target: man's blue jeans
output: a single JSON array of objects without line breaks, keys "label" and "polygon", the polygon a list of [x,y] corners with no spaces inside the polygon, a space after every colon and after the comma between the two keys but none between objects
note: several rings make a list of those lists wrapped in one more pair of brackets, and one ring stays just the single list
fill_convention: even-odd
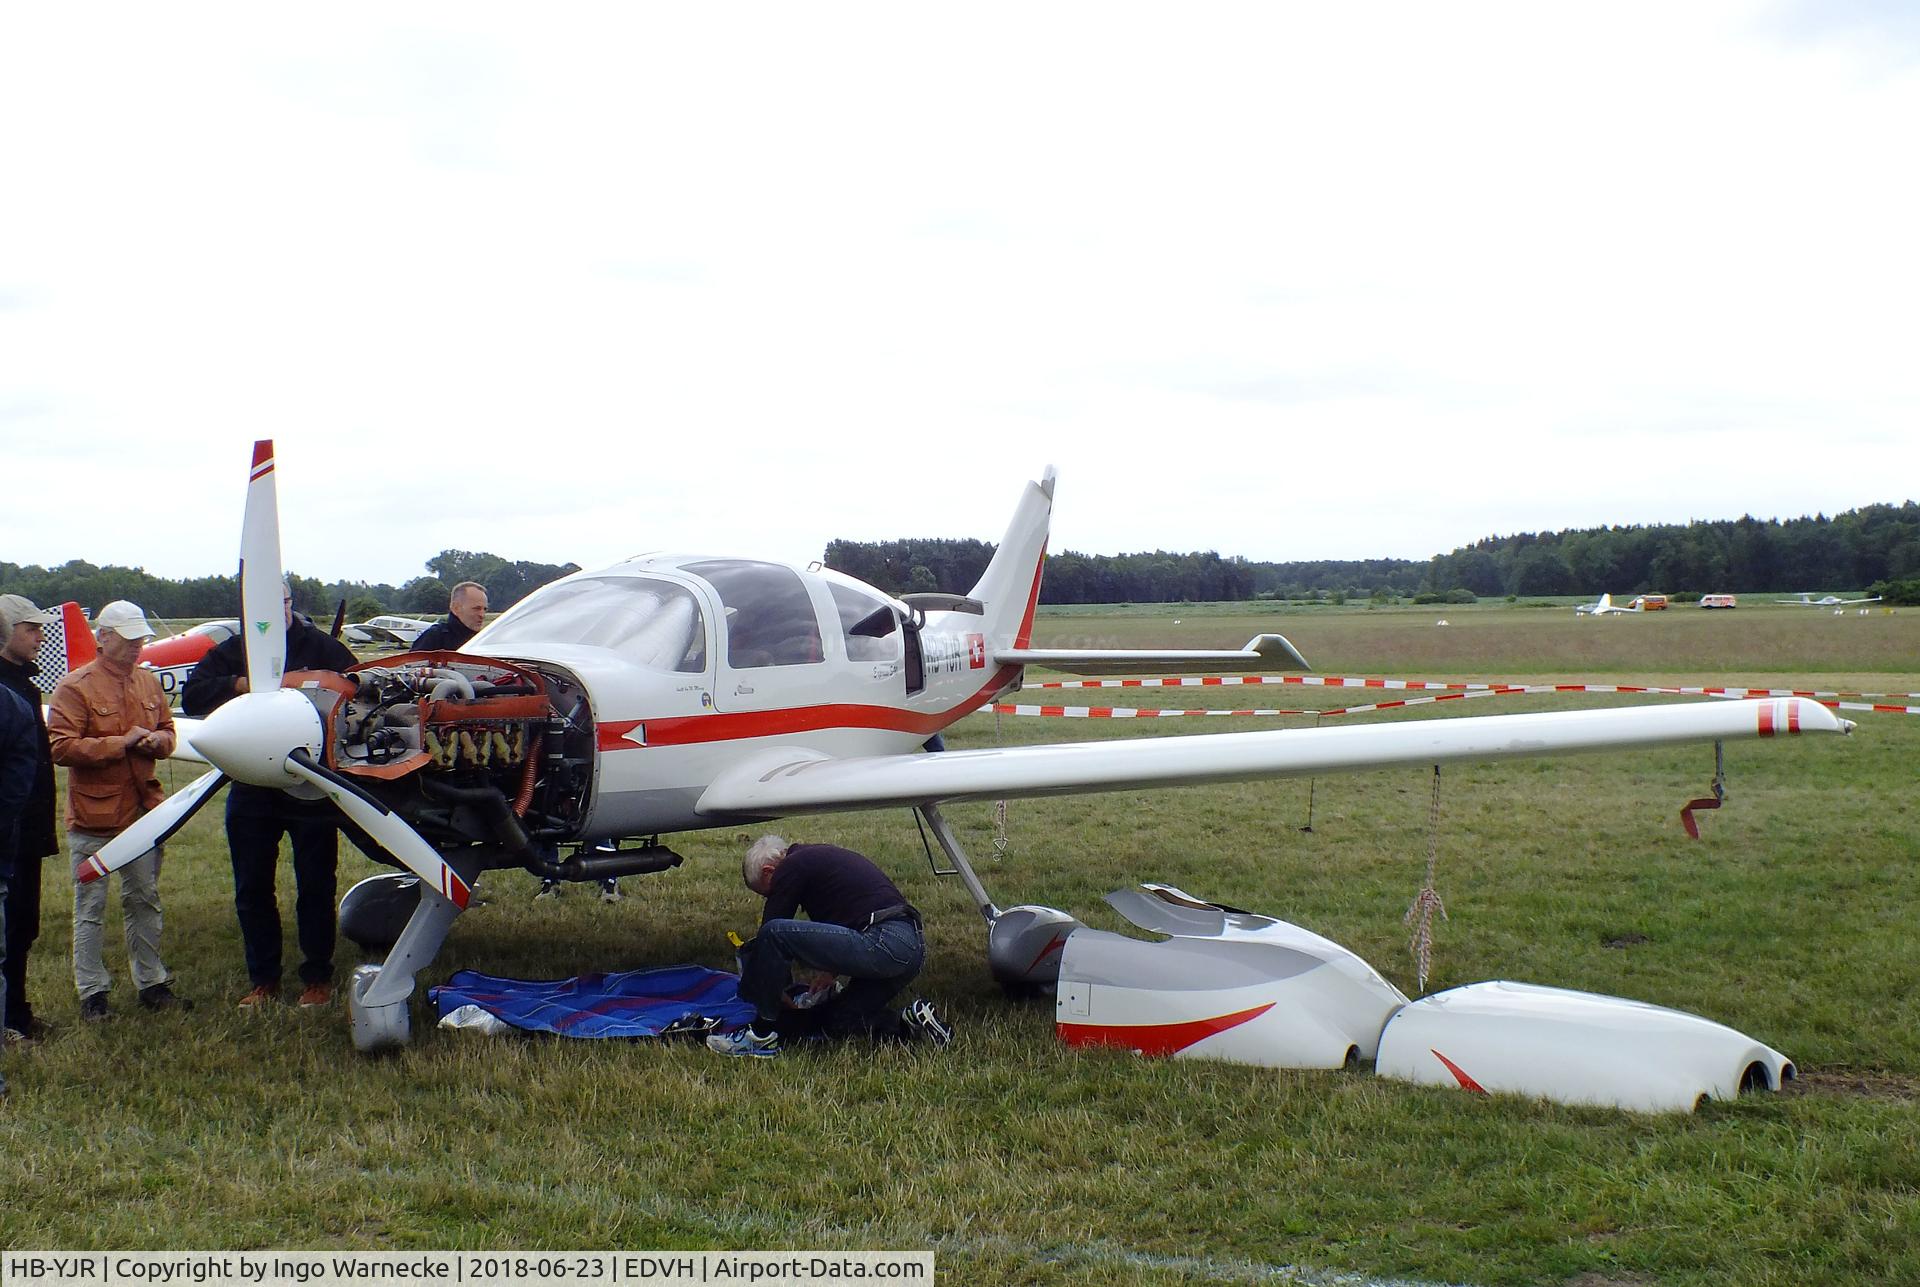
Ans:
[{"label": "man's blue jeans", "polygon": [[[887,1003],[917,975],[924,961],[924,941],[919,925],[903,916],[863,931],[828,923],[796,919],[775,919],[762,925],[757,935],[739,950],[741,998],[755,1005],[761,1025],[773,1023],[785,1014],[811,1014],[823,1030],[829,1036],[897,1035],[898,1019]],[[794,966],[847,976],[851,981],[836,999],[811,1012],[786,1011],[781,1002]]]}]

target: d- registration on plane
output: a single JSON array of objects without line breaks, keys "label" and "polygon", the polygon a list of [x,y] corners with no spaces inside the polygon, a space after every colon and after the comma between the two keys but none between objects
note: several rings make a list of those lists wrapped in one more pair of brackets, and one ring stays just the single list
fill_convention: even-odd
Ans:
[{"label": "d- registration on plane", "polygon": [[513,606],[457,653],[409,653],[361,663],[347,675],[286,673],[273,444],[254,445],[242,532],[241,587],[249,688],[201,721],[180,720],[184,752],[213,766],[89,859],[80,878],[98,879],[176,831],[228,779],[331,800],[419,880],[383,966],[358,970],[348,991],[356,1044],[366,1050],[410,1039],[409,998],[484,871],[519,867],[555,879],[586,880],[668,868],[681,860],[657,840],[673,831],[735,826],[789,815],[906,806],[922,815],[989,923],[989,964],[1007,984],[1051,976],[1069,916],[1043,908],[996,908],[938,810],[944,803],[1136,789],[1852,728],[1816,702],[1798,698],[925,753],[927,739],[1020,684],[1027,665],[1079,672],[1305,669],[1305,661],[1282,636],[1263,635],[1241,650],[1213,652],[1039,650],[1030,644],[1055,487],[1053,472],[1027,485],[987,570],[969,593],[892,596],[833,570],[726,556],[651,554],[556,581]]}]

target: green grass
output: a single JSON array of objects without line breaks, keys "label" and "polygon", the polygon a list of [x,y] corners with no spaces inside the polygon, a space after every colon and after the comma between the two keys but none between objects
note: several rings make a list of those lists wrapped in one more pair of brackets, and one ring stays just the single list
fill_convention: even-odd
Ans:
[{"label": "green grass", "polygon": [[[33,964],[35,994],[63,1030],[39,1051],[8,1057],[14,1096],[0,1112],[0,1244],[10,1247],[932,1247],[951,1282],[1258,1279],[1280,1265],[1482,1283],[1920,1282],[1920,955],[1914,951],[1920,719],[1866,715],[1855,736],[1728,746],[1729,804],[1688,841],[1674,814],[1711,779],[1711,747],[1448,768],[1443,781],[1438,884],[1452,918],[1438,928],[1430,989],[1498,977],[1610,992],[1705,1013],[1786,1051],[1806,1074],[1797,1090],[1660,1118],[1414,1088],[1355,1074],[1297,1073],[1062,1049],[1051,1034],[1051,1005],[1005,1001],[984,974],[981,927],[958,882],[930,876],[911,817],[901,811],[795,821],[784,832],[872,852],[928,914],[932,959],[917,986],[960,1022],[951,1052],[828,1050],[733,1062],[681,1045],[484,1039],[429,1031],[396,1057],[355,1057],[339,1013],[242,1019],[230,1006],[245,984],[217,809],[194,821],[167,852],[165,954],[199,1009],[181,1018],[135,1015],[116,948],[118,1019],[97,1029],[75,1023],[59,878]],[[1320,779],[1311,785],[1301,780],[1010,803],[1008,855],[994,862],[986,806],[949,810],[998,901],[1051,903],[1113,930],[1102,893],[1147,878],[1292,919],[1346,944],[1413,991],[1403,914],[1427,860],[1429,774],[1407,771]],[[1470,679],[1549,676],[1904,690],[1919,688],[1920,616],[1687,612],[1597,622],[1451,608],[1331,611],[1280,625],[1324,671]],[[758,904],[738,886],[735,832],[676,836],[686,868],[626,882],[628,900],[605,906],[580,891],[536,904],[527,874],[491,874],[426,981],[465,966],[538,978],[683,961],[727,964],[726,929],[749,929]],[[1094,737],[1183,736],[1312,720],[1062,721],[977,715],[949,740],[961,747]],[[1239,643],[1262,621],[1043,615],[1038,641]],[[1273,688],[1109,690],[1059,699],[1156,706],[1345,704],[1355,692]],[[1398,718],[1450,717],[1598,704],[1600,699],[1532,697],[1453,703]],[[1597,661],[1567,658],[1589,639]]]}]

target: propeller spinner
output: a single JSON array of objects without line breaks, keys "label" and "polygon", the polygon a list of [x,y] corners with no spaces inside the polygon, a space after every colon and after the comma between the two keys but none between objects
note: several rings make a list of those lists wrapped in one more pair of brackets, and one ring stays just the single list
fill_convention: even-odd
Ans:
[{"label": "propeller spinner", "polygon": [[82,881],[96,880],[143,855],[182,827],[227,779],[275,789],[316,788],[424,881],[463,909],[470,899],[471,886],[403,819],[351,782],[321,766],[325,729],[319,711],[302,691],[281,688],[286,658],[286,606],[282,600],[282,579],[272,441],[255,442],[243,523],[240,574],[248,689],[213,711],[194,738],[195,749],[216,769],[174,794],[100,849],[78,873]]}]

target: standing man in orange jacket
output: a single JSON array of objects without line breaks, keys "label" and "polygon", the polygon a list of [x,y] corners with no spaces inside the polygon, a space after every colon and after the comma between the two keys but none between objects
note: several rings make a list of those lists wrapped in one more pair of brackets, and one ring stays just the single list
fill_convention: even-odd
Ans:
[{"label": "standing man in orange jacket", "polygon": [[[106,604],[94,623],[100,655],[61,680],[49,702],[48,730],[53,760],[69,768],[66,822],[74,871],[115,836],[161,802],[165,794],[155,774],[155,761],[170,755],[177,744],[172,715],[155,675],[136,664],[143,641],[155,634],[140,608],[124,600]],[[159,949],[162,915],[157,886],[163,850],[158,846],[118,871],[128,956],[139,1004],[148,1009],[190,1008],[190,1003],[175,995]],[[103,958],[106,881],[76,883],[72,950],[75,981],[83,1020],[102,1021],[110,1016],[108,996],[112,983]]]}]

